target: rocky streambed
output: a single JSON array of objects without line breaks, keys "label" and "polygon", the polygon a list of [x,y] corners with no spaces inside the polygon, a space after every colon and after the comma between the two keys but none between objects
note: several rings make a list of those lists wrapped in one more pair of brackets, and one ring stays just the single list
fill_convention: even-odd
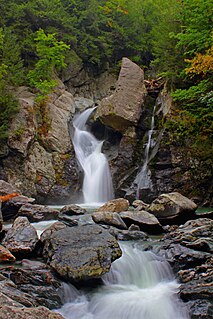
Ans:
[{"label": "rocky streambed", "polygon": [[[110,201],[98,209],[88,211],[77,205],[65,205],[60,210],[46,206],[35,204],[31,198],[16,194],[4,202],[4,196],[10,189],[1,192],[2,203],[0,223],[0,288],[0,318],[21,318],[60,319],[61,315],[52,311],[63,306],[66,299],[64,287],[64,282],[72,283],[77,289],[83,286],[92,287],[100,285],[102,276],[109,272],[112,263],[122,255],[119,241],[134,241],[142,250],[151,251],[169,262],[180,285],[179,296],[187,307],[192,319],[209,319],[213,317],[213,307],[212,303],[213,289],[213,261],[212,257],[213,243],[212,232],[213,228],[212,213],[204,214],[203,218],[195,212],[197,208],[195,203],[178,193],[162,194],[149,205],[137,200],[130,205],[128,200],[122,198]],[[50,221],[54,221],[39,237],[32,222]],[[9,219],[13,226],[8,229],[4,225]]]}]

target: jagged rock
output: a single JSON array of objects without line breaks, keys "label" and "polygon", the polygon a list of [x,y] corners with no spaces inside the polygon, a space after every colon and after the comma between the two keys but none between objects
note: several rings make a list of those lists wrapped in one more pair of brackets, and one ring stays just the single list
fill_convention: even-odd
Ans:
[{"label": "jagged rock", "polygon": [[48,207],[49,206],[30,204],[24,204],[19,210],[17,216],[23,216],[27,217],[30,222],[35,222],[51,220],[57,220],[59,212],[58,210]]},{"label": "jagged rock", "polygon": [[6,220],[14,219],[17,215],[20,208],[24,205],[29,203],[29,204],[35,201],[35,199],[20,195],[20,196],[13,197],[13,198],[3,204],[2,210],[3,220],[8,221]]},{"label": "jagged rock", "polygon": [[163,229],[161,225],[157,219],[154,215],[149,213],[145,211],[125,211],[120,213],[121,218],[123,219],[127,226],[130,226],[131,224],[135,224],[139,226],[140,228],[140,230],[150,233],[154,234],[155,233],[162,233],[163,231]]},{"label": "jagged rock", "polygon": [[75,100],[76,108],[77,109],[80,111],[82,111],[90,107],[94,106],[94,101],[90,99],[82,97],[77,97],[73,100]]},{"label": "jagged rock", "polygon": [[127,227],[126,225],[118,213],[112,212],[107,212],[103,211],[105,212],[96,212],[92,214],[92,218],[96,224],[97,223],[109,225],[115,226],[115,227],[123,229],[127,229]]},{"label": "jagged rock", "polygon": [[177,192],[172,192],[174,193],[162,194],[152,202],[150,206],[147,209],[147,211],[155,215],[160,221],[160,222],[173,223],[179,223],[179,224],[193,218],[195,218],[195,210],[197,209],[197,205],[192,201],[186,197]]},{"label": "jagged rock", "polygon": [[114,237],[101,227],[97,225],[84,225],[86,226],[67,227],[52,234],[50,238],[45,240],[44,250],[43,254],[52,268],[62,277],[72,281],[86,280],[94,278],[98,278],[110,269],[111,262],[120,257],[121,253],[120,247]]},{"label": "jagged rock", "polygon": [[141,200],[134,200],[132,204],[132,205],[135,209],[140,211],[142,210],[146,210],[149,206],[149,204],[145,203]]},{"label": "jagged rock", "polygon": [[141,106],[143,103],[147,92],[144,83],[144,73],[142,69],[137,65],[128,59],[127,58],[123,58],[120,72],[115,91],[112,95],[103,99],[98,107],[97,117],[106,125],[122,133],[123,133],[130,127],[136,125],[140,117],[141,113]]},{"label": "jagged rock", "polygon": [[47,308],[46,307],[28,308],[24,308],[5,306],[0,306],[0,319],[12,319],[10,318],[17,319],[64,319],[64,317],[57,313],[51,311]]},{"label": "jagged rock", "polygon": [[77,205],[71,204],[69,205],[67,205],[63,207],[60,211],[60,213],[62,213],[70,216],[77,215],[85,214],[87,212],[86,209],[83,208]]},{"label": "jagged rock", "polygon": [[123,198],[116,198],[118,199],[111,200],[106,203],[97,209],[97,212],[115,212],[119,213],[119,212],[128,210],[129,208],[129,201]]},{"label": "jagged rock", "polygon": [[213,305],[211,301],[207,300],[197,299],[199,300],[191,300],[186,303],[187,307],[189,310],[189,314],[191,319],[212,319],[213,317]]},{"label": "jagged rock", "polygon": [[64,213],[60,213],[58,217],[59,221],[61,221],[65,224],[71,227],[76,226],[78,225],[78,221],[72,216],[70,216]]},{"label": "jagged rock", "polygon": [[15,262],[16,258],[12,255],[8,249],[1,245],[0,246],[0,262]]},{"label": "jagged rock", "polygon": [[13,224],[12,228],[9,229],[2,243],[2,244],[14,254],[17,256],[20,255],[25,255],[30,253],[34,250],[36,245],[38,241],[38,237],[35,228],[31,225],[26,217],[19,217],[17,218],[16,218]]},{"label": "jagged rock", "polygon": [[3,180],[0,180],[0,196],[2,196],[13,193],[18,193],[18,189],[9,183]]}]

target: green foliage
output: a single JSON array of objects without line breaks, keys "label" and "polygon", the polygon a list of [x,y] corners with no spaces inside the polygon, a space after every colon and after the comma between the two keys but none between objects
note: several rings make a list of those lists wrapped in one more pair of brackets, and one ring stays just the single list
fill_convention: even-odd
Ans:
[{"label": "green foliage", "polygon": [[28,76],[29,82],[31,86],[38,89],[42,97],[46,97],[47,94],[51,92],[52,88],[56,86],[57,82],[54,79],[54,75],[56,70],[66,66],[64,61],[65,57],[65,51],[70,47],[62,41],[57,41],[55,34],[50,34],[46,35],[44,31],[41,29],[37,31],[37,37],[35,38],[36,44],[36,52],[38,56],[38,60],[33,70],[29,71]]}]

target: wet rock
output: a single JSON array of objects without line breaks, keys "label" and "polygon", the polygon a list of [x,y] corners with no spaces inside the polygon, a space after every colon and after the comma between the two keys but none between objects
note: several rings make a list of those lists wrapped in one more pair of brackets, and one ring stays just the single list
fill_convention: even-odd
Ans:
[{"label": "wet rock", "polygon": [[189,310],[190,318],[193,319],[212,319],[213,317],[213,313],[212,308],[213,310],[213,305],[211,301],[205,300],[192,300],[186,303],[187,307]]},{"label": "wet rock", "polygon": [[152,202],[150,206],[147,209],[147,211],[153,214],[158,218],[160,222],[179,224],[186,221],[187,220],[195,218],[195,210],[197,209],[197,205],[192,201],[186,197],[177,192],[172,192],[174,193],[162,194]]},{"label": "wet rock", "polygon": [[31,225],[26,217],[18,217],[14,222],[12,228],[9,229],[2,243],[6,248],[10,250],[15,256],[25,255],[30,253],[34,250],[36,245],[38,241],[38,237],[35,228]]},{"label": "wet rock", "polygon": [[63,207],[60,211],[60,213],[63,213],[70,216],[77,215],[86,214],[87,210],[77,205],[71,204],[69,205],[67,205]]},{"label": "wet rock", "polygon": [[67,225],[71,227],[76,226],[78,225],[78,221],[72,216],[70,216],[64,213],[60,213],[58,217],[59,221],[60,221]]},{"label": "wet rock", "polygon": [[1,245],[0,246],[0,263],[5,262],[15,262],[16,258],[12,255],[8,249]]},{"label": "wet rock", "polygon": [[66,227],[66,225],[62,222],[59,221],[52,224],[52,225],[45,230],[44,231],[41,235],[40,240],[43,244],[43,242],[51,237],[53,233]]},{"label": "wet rock", "polygon": [[118,240],[125,241],[134,240],[147,240],[148,238],[147,234],[142,231],[138,230],[130,230],[132,229],[125,230],[117,229],[113,227],[110,227],[109,232]]},{"label": "wet rock", "polygon": [[14,219],[17,215],[20,208],[24,205],[29,203],[30,204],[34,202],[35,200],[34,198],[30,198],[25,196],[20,195],[20,196],[13,197],[13,198],[3,204],[2,208],[3,220],[8,221],[6,220]]},{"label": "wet rock", "polygon": [[35,222],[51,220],[57,220],[57,219],[59,212],[58,210],[42,205],[28,204],[24,204],[19,210],[17,216],[22,216],[27,217],[30,222]]},{"label": "wet rock", "polygon": [[2,204],[1,199],[0,202],[0,233],[2,231],[3,219],[1,208]]},{"label": "wet rock", "polygon": [[97,209],[97,212],[116,212],[118,213],[123,211],[127,211],[129,208],[129,201],[123,198],[119,198],[117,199],[116,199],[109,201],[105,204]]},{"label": "wet rock", "polygon": [[137,210],[146,210],[149,206],[150,205],[146,203],[141,200],[134,200],[132,204],[133,207]]},{"label": "wet rock", "polygon": [[115,227],[123,229],[127,229],[127,227],[126,225],[118,213],[108,212],[96,212],[92,214],[92,218],[96,224],[97,223],[109,225],[115,226]]},{"label": "wet rock", "polygon": [[142,69],[137,65],[128,59],[127,58],[123,58],[120,72],[115,91],[112,95],[103,99],[98,107],[97,112],[97,116],[101,121],[103,123],[119,132],[123,133],[131,126],[137,125],[139,119],[141,114],[141,106],[143,103],[147,92],[144,83],[144,73]]},{"label": "wet rock", "polygon": [[161,225],[157,219],[154,215],[149,213],[145,211],[124,211],[119,214],[124,221],[129,227],[131,224],[135,224],[139,226],[140,228],[140,230],[150,233],[154,234],[163,232],[163,229]]},{"label": "wet rock", "polygon": [[[1,268],[1,273],[8,279],[2,282],[3,286],[7,288],[10,298],[11,298],[23,304],[21,298],[22,294],[26,299],[26,303],[24,303],[25,306],[29,306],[29,304],[36,306],[42,305],[47,307],[51,309],[59,308],[62,304],[62,299],[61,295],[62,285],[60,281],[56,278],[50,268],[46,265],[40,262],[33,261],[27,260],[22,261],[22,268],[13,268],[9,267]],[[20,298],[14,298],[14,293]],[[10,286],[14,287],[13,291],[10,290]]]},{"label": "wet rock", "polygon": [[114,237],[101,227],[97,225],[84,225],[86,226],[68,227],[61,230],[54,232],[50,238],[45,241],[44,250],[43,254],[52,268],[61,276],[66,279],[73,281],[86,280],[94,278],[98,278],[103,274],[109,271],[112,260],[113,261],[121,256],[121,251],[119,246]]},{"label": "wet rock", "polygon": [[0,306],[0,319],[12,319],[10,318],[17,319],[64,319],[61,315],[51,311],[47,308],[43,307],[31,308],[24,308],[5,306]]}]

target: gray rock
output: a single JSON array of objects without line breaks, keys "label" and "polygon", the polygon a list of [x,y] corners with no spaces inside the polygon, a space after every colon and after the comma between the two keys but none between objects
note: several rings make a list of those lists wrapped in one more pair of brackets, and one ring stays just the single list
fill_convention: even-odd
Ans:
[{"label": "gray rock", "polygon": [[27,217],[30,222],[35,222],[51,220],[56,220],[58,217],[59,211],[55,209],[48,207],[49,206],[30,204],[26,204],[22,206],[21,207],[18,212],[17,216],[22,216]]},{"label": "gray rock", "polygon": [[5,306],[1,306],[0,309],[0,319],[12,319],[10,318],[17,319],[64,319],[60,314],[51,311],[47,308],[43,307],[29,308],[24,308]]},{"label": "gray rock", "polygon": [[34,250],[36,245],[38,241],[38,237],[35,228],[31,225],[26,217],[18,217],[14,222],[12,228],[9,229],[2,243],[2,244],[14,254],[18,256],[19,255],[25,255],[30,253]]},{"label": "gray rock", "polygon": [[63,207],[60,211],[60,213],[63,213],[70,216],[77,215],[85,214],[87,212],[86,209],[83,208],[79,206],[74,204],[69,204],[71,205],[67,205]]},{"label": "gray rock", "polygon": [[96,212],[92,214],[92,218],[96,224],[97,223],[109,225],[115,226],[115,227],[123,229],[127,229],[127,227],[126,225],[118,213],[112,212],[107,212],[103,211],[105,212]]},{"label": "gray rock", "polygon": [[147,209],[147,211],[155,215],[161,222],[174,223],[182,223],[182,222],[190,219],[195,218],[195,210],[197,209],[197,205],[191,200],[177,192],[172,192],[174,193],[162,194],[151,203],[151,204]]},{"label": "gray rock", "polygon": [[8,194],[17,193],[18,191],[18,189],[9,183],[3,180],[0,180],[0,196],[3,196]]},{"label": "gray rock", "polygon": [[95,225],[84,225],[86,226],[68,227],[61,230],[54,232],[50,238],[45,241],[44,250],[43,254],[52,268],[62,277],[72,281],[86,280],[94,278],[98,278],[105,273],[109,271],[112,260],[113,261],[121,256],[121,251],[116,239],[105,230],[99,226]]},{"label": "gray rock", "polygon": [[132,225],[130,224],[135,224],[139,226],[140,228],[140,230],[150,233],[154,234],[155,233],[162,233],[163,231],[163,229],[157,218],[152,214],[149,213],[145,211],[125,211],[120,213],[121,218],[122,218],[127,225],[128,226]]},{"label": "gray rock", "polygon": [[112,95],[103,99],[98,107],[97,117],[106,125],[122,133],[123,133],[130,127],[136,125],[140,117],[141,113],[141,105],[143,104],[146,94],[146,89],[144,83],[144,73],[142,69],[137,65],[128,59],[127,58],[123,58],[120,72],[115,91]]},{"label": "gray rock", "polygon": [[20,195],[20,196],[13,197],[13,198],[6,202],[5,202],[3,207],[2,208],[3,220],[8,221],[6,220],[14,219],[17,215],[20,208],[24,205],[33,203],[35,200],[34,198],[30,198],[25,196]]}]

